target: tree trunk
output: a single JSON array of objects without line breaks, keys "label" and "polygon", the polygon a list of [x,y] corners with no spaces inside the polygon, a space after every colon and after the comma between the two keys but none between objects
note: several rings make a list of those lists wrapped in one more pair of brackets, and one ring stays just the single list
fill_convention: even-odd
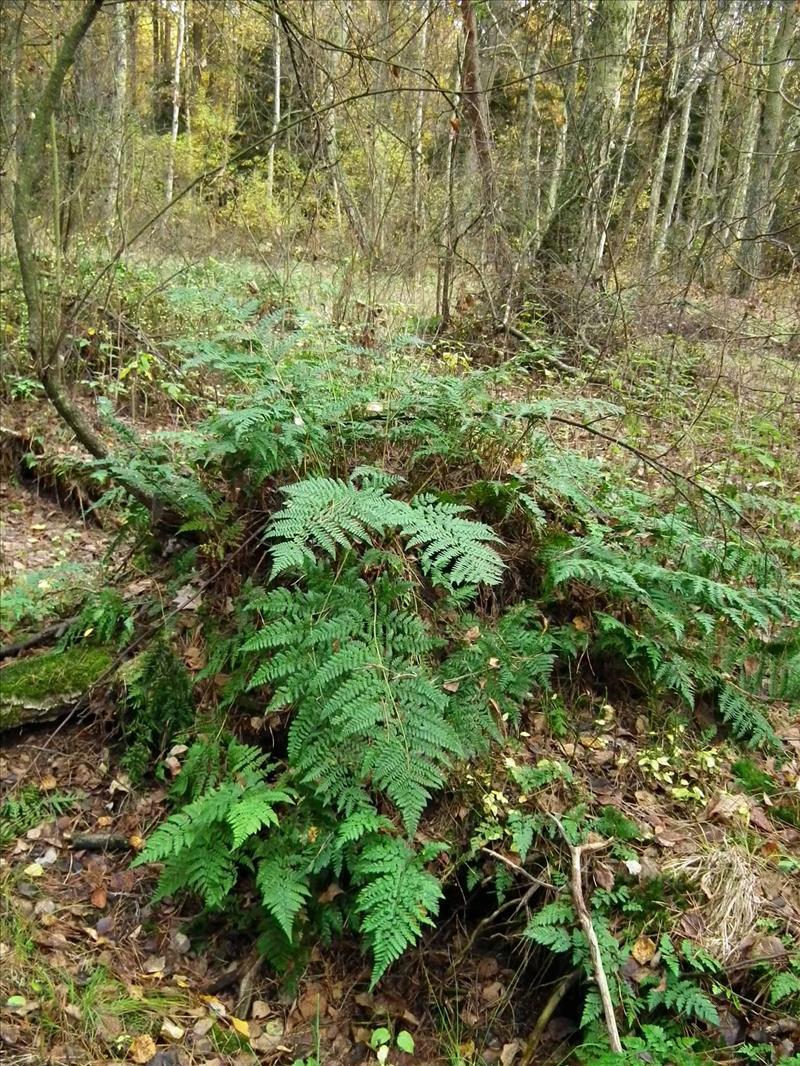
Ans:
[{"label": "tree trunk", "polygon": [[572,53],[572,61],[568,66],[564,75],[564,95],[562,120],[558,126],[552,164],[552,168],[542,207],[540,225],[531,242],[531,254],[536,256],[558,214],[558,199],[562,186],[565,169],[567,143],[572,121],[577,74],[583,56],[584,36],[583,19],[579,16],[570,19],[570,4],[565,3],[564,8],[571,31]]},{"label": "tree trunk", "polygon": [[121,220],[122,214],[118,201],[122,172],[125,129],[125,112],[127,92],[127,62],[128,58],[126,12],[122,4],[117,3],[114,8],[113,17],[112,51],[115,64],[114,71],[114,91],[112,107],[109,162],[110,170],[107,190],[103,207],[103,223],[106,237],[110,239],[117,217]]},{"label": "tree trunk", "polygon": [[34,249],[31,219],[33,212],[33,186],[46,153],[46,144],[52,133],[52,121],[60,102],[64,80],[75,59],[77,50],[100,11],[104,0],[88,0],[64,37],[41,96],[33,109],[31,125],[22,147],[15,186],[12,222],[23,292],[28,313],[28,342],[33,364],[49,398],[84,446],[96,457],[103,457],[106,451],[102,441],[85,419],[64,394],[59,380],[57,342],[60,329],[60,292],[56,292],[49,311],[45,314],[44,297]]},{"label": "tree trunk", "polygon": [[615,212],[615,203],[621,184],[628,151],[631,142],[637,115],[637,108],[653,21],[652,10],[649,15],[634,83],[631,90],[627,123],[619,150],[613,184],[606,201],[606,212],[599,243],[598,259],[601,260],[604,253],[612,218]]},{"label": "tree trunk", "polygon": [[152,62],[152,81],[151,85],[152,101],[152,114],[153,130],[158,131],[161,119],[162,58],[161,46],[159,8],[158,0],[152,0],[151,7]]},{"label": "tree trunk", "polygon": [[604,242],[604,199],[605,179],[612,155],[612,145],[626,59],[636,14],[636,0],[606,0],[596,10],[590,27],[587,83],[584,93],[580,128],[575,138],[573,152],[573,173],[581,179],[583,198],[577,247],[577,263],[580,276],[587,280],[594,276],[600,265],[599,258]]},{"label": "tree trunk", "polygon": [[497,191],[495,165],[491,129],[487,99],[482,87],[475,15],[471,0],[460,0],[464,39],[462,98],[462,111],[470,126],[481,182],[483,213],[492,238],[492,260],[497,272],[501,275],[506,272],[509,258],[507,245],[501,228],[500,209]]},{"label": "tree trunk", "polygon": [[[446,195],[444,225],[444,252],[442,261],[439,300],[439,307],[442,329],[446,328],[450,321],[450,302],[455,255],[455,184],[456,154],[460,129],[460,123],[457,109],[455,105],[450,115],[449,126],[447,160],[445,177]],[[456,95],[460,92],[462,63],[459,55],[455,78],[457,84]]]},{"label": "tree trunk", "polygon": [[795,30],[795,4],[792,0],[773,3],[772,16],[776,28],[774,42],[769,54],[767,86],[747,200],[747,218],[742,236],[742,251],[740,257],[740,274],[737,289],[740,294],[748,294],[760,273],[763,251],[764,237],[768,235],[775,207],[775,191],[772,180],[782,140],[782,120],[784,108],[783,84],[789,65],[789,53]]},{"label": "tree trunk", "polygon": [[128,4],[126,8],[127,22],[126,34],[127,46],[127,76],[128,102],[131,109],[135,114],[138,106],[139,86],[137,73],[138,61],[138,4]]},{"label": "tree trunk", "polygon": [[[47,307],[34,248],[31,220],[34,211],[33,188],[46,154],[47,139],[52,136],[52,123],[60,103],[64,81],[74,62],[79,47],[103,6],[104,0],[87,0],[75,21],[63,38],[41,96],[34,103],[30,128],[22,144],[14,193],[12,224],[22,286],[28,317],[28,345],[34,368],[50,402],[84,448],[96,459],[108,458],[108,450],[103,440],[68,394],[61,381],[59,341],[62,325],[60,290],[53,293]],[[120,476],[119,481],[134,498],[152,511],[154,499],[136,485]],[[173,516],[165,515],[163,520],[166,524]]]},{"label": "tree trunk", "polygon": [[267,189],[269,203],[272,204],[274,189],[274,168],[276,141],[281,119],[281,43],[279,14],[275,12],[273,22],[274,48],[273,82],[274,90],[272,134],[268,154]]},{"label": "tree trunk", "polygon": [[[673,154],[672,168],[669,185],[660,223],[651,254],[650,270],[658,270],[665,248],[683,178],[692,106],[696,85],[700,83],[692,76],[690,80],[692,87],[687,91],[682,91],[677,136]],[[700,41],[706,4],[704,0],[697,9],[697,36],[689,58],[688,71],[696,72],[700,55]]]},{"label": "tree trunk", "polygon": [[165,201],[168,205],[173,198],[174,180],[175,152],[179,128],[181,69],[185,36],[186,12],[186,0],[180,0],[178,11],[178,21],[177,36],[172,83],[172,115],[167,172],[165,187]]},{"label": "tree trunk", "polygon": [[[416,274],[419,268],[417,249],[423,226],[422,211],[423,122],[424,114],[424,91],[420,90],[417,94],[414,110],[411,151],[412,232],[412,253],[413,269]],[[419,39],[419,69],[424,68],[426,59],[429,17],[430,13],[426,5],[426,13]]]},{"label": "tree trunk", "polygon": [[643,231],[644,251],[649,257],[655,240],[657,221],[661,203],[663,183],[672,131],[674,114],[669,104],[676,91],[678,78],[680,50],[683,40],[686,17],[688,13],[680,0],[671,0],[670,7],[669,47],[670,55],[668,77],[662,102],[662,113],[666,114],[661,122],[652,172],[650,197]]},{"label": "tree trunk", "polygon": [[689,211],[687,219],[688,243],[692,243],[700,225],[704,223],[714,212],[715,193],[712,189],[712,178],[719,152],[721,136],[721,119],[724,84],[723,76],[717,75],[711,83],[707,96],[698,155],[689,196]]}]

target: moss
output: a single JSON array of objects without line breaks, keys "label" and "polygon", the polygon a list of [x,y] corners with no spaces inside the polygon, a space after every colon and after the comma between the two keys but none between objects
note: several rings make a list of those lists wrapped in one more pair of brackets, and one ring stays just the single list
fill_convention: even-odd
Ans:
[{"label": "moss", "polygon": [[16,708],[45,708],[65,703],[83,694],[112,663],[112,652],[105,648],[77,647],[59,651],[53,651],[25,658],[0,670],[0,728],[12,725],[21,716],[16,713]]}]

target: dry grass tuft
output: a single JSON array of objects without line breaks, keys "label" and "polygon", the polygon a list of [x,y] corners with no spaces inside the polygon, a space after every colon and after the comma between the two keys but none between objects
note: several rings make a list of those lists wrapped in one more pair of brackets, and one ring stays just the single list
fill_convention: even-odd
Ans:
[{"label": "dry grass tuft", "polygon": [[761,876],[764,871],[764,862],[737,844],[723,842],[710,850],[677,857],[664,866],[671,874],[682,875],[698,890],[694,903],[702,918],[705,930],[697,939],[702,947],[710,956],[723,963],[737,953],[744,939],[752,933],[766,902],[761,892]]}]

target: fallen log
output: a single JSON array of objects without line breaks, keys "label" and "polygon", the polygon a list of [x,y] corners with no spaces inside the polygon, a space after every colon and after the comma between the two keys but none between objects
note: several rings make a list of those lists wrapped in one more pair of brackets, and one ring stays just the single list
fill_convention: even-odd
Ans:
[{"label": "fallen log", "polygon": [[10,729],[56,721],[70,711],[111,665],[113,657],[109,649],[100,647],[76,647],[28,656],[0,668],[0,732]]}]

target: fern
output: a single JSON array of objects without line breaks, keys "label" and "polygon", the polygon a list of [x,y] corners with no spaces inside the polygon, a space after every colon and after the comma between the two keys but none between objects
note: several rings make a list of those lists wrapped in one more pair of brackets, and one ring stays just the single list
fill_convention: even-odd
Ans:
[{"label": "fern", "polygon": [[356,899],[355,912],[359,917],[361,931],[373,954],[371,981],[373,987],[387,969],[420,935],[423,925],[432,925],[443,893],[438,881],[424,869],[425,856],[415,854],[404,841],[396,839],[370,838],[351,872],[361,886]]},{"label": "fern", "polygon": [[418,497],[410,504],[390,497],[384,486],[372,480],[360,488],[346,482],[329,478],[311,478],[285,488],[286,504],[270,525],[268,537],[279,542],[273,550],[273,576],[314,563],[314,548],[334,559],[340,550],[348,551],[355,545],[369,545],[374,538],[384,536],[389,529],[399,529],[409,548],[422,547],[420,562],[424,571],[443,577],[452,585],[496,584],[500,579],[504,565],[490,543],[500,541],[488,526],[461,517],[467,508],[428,497]]},{"label": "fern", "polygon": [[287,748],[289,763],[298,780],[337,806],[354,786],[377,789],[396,805],[409,832],[413,831],[433,790],[443,787],[446,771],[463,749],[451,720],[448,697],[434,681],[429,656],[434,645],[420,618],[401,609],[411,587],[383,577],[370,587],[352,567],[337,578],[324,568],[311,572],[308,589],[290,594],[279,588],[258,602],[262,625],[244,648],[257,655],[269,651],[269,658],[254,670],[250,686],[271,685],[270,709],[290,707],[294,710]]},{"label": "fern", "polygon": [[[294,798],[290,790],[268,786],[265,779],[270,769],[261,750],[231,741],[227,749],[227,769],[221,781],[200,791],[190,802],[174,813],[153,833],[134,862],[134,866],[155,862],[165,863],[156,894],[160,897],[172,894],[183,886],[197,893],[208,907],[218,906],[231,890],[236,879],[235,859],[247,841],[263,827],[278,824],[277,805],[291,805]],[[196,750],[206,747],[201,743],[190,749],[187,764],[195,770],[201,758]],[[181,782],[175,794],[185,794],[186,786]]]},{"label": "fern", "polygon": [[791,998],[800,996],[800,973],[795,973],[788,971],[776,974],[770,986],[769,998],[772,1005],[775,1006]]},{"label": "fern", "polygon": [[292,941],[292,933],[294,921],[310,893],[309,885],[291,858],[283,856],[262,859],[258,865],[256,880],[264,905],[285,935],[288,941]]}]

